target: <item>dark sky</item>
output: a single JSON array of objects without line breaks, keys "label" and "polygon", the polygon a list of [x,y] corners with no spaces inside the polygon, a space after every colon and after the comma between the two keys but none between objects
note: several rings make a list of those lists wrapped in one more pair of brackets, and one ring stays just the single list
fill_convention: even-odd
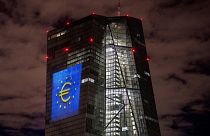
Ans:
[{"label": "dark sky", "polygon": [[[210,0],[122,0],[122,14],[130,13],[128,15],[138,18],[143,18],[143,25],[148,54],[151,56],[150,66],[154,90],[161,130],[163,136],[210,136],[210,63]],[[0,0],[0,136],[44,136],[45,94],[46,61],[42,58],[46,55],[46,35],[45,30],[53,28],[54,24],[65,22],[65,18],[74,19],[78,19],[88,15],[94,11],[98,14],[109,16],[115,16],[118,0],[37,0]]]}]

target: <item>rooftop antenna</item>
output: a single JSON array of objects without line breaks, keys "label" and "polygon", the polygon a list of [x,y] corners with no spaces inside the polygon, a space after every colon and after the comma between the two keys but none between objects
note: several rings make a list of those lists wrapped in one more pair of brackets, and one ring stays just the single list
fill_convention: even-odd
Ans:
[{"label": "rooftop antenna", "polygon": [[117,15],[120,16],[121,16],[121,1],[119,0],[118,3],[118,8]]}]

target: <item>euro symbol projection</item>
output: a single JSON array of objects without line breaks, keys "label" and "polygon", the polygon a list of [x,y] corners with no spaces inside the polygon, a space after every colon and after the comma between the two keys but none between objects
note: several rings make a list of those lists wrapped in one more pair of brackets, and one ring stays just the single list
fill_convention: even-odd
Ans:
[{"label": "euro symbol projection", "polygon": [[64,89],[66,85],[71,85],[71,83],[70,82],[66,82],[62,87],[61,91],[59,93],[60,99],[61,97],[62,102],[66,103],[67,102],[70,100],[70,95],[68,98],[64,99],[64,96],[69,94],[70,88]]}]

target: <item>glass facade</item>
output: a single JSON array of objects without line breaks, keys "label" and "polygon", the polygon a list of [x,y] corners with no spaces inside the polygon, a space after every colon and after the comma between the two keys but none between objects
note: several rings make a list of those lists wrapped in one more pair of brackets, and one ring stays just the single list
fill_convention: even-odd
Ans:
[{"label": "glass facade", "polygon": [[[48,33],[48,50],[47,50],[49,58],[47,62],[47,83],[46,106],[46,130],[45,132],[46,136],[84,136],[82,135],[100,136],[104,135],[105,117],[105,56],[105,51],[102,45],[103,39],[103,33],[105,33],[100,23],[95,19],[91,17],[87,17],[82,20],[75,22],[69,27],[54,30]],[[55,113],[56,111],[51,112],[53,107],[53,103],[55,106],[57,101],[62,102],[59,97],[55,100],[52,93],[53,81],[53,74],[66,69],[74,67],[80,65],[82,65],[80,84],[80,88],[78,112],[69,116],[65,116],[58,120],[53,119],[54,114],[66,114],[60,110]],[[71,93],[69,93],[64,97],[72,99],[71,103],[73,103]],[[94,44],[89,41],[90,37],[94,38]],[[64,50],[68,47],[67,51]],[[69,110],[68,113],[72,113]],[[76,97],[74,95],[74,100]]]},{"label": "glass facade", "polygon": [[105,39],[106,43],[106,124],[107,122],[106,129],[106,136],[137,136],[142,135],[142,136],[146,135],[146,130],[145,123],[143,118],[144,114],[143,113],[143,109],[139,86],[138,79],[134,57],[131,39],[126,20],[125,18],[120,18],[116,19],[111,19],[107,25],[106,30],[106,34],[107,34]]},{"label": "glass facade", "polygon": [[[46,111],[46,136],[116,136],[160,136],[160,133],[155,105],[148,63],[143,59],[146,55],[146,50],[145,46],[141,21],[131,17],[107,17],[96,15],[91,15],[75,22],[73,22],[71,26],[51,31],[48,34],[48,48],[47,77]],[[51,118],[52,112],[52,103],[54,103],[52,97],[52,74],[77,65],[82,65],[79,102],[78,114],[74,114],[73,116],[68,116],[59,120],[55,121]],[[64,48],[69,48],[69,51],[64,51]]]}]

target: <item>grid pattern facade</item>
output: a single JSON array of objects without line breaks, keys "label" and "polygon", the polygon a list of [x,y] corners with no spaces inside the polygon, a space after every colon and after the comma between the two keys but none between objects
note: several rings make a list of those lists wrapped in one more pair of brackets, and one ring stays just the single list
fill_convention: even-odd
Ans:
[{"label": "grid pattern facade", "polygon": [[[148,62],[144,60],[147,55],[141,21],[131,17],[107,17],[96,15],[91,15],[75,22],[69,27],[54,30],[48,33],[48,48],[47,50],[49,59],[47,63],[47,83],[46,106],[46,136],[129,136],[160,136],[160,132],[153,93],[152,85]],[[80,93],[80,99],[79,112],[77,115],[54,122],[50,119],[52,104],[52,74],[56,72],[75,65],[78,64],[82,64],[82,75]],[[68,52],[62,51],[66,47],[70,48]],[[90,42],[90,38],[93,38],[93,42]]]},{"label": "grid pattern facade", "polygon": [[[48,37],[48,56],[49,58],[47,64],[47,83],[46,106],[46,125],[45,132],[46,136],[100,136],[104,135],[105,117],[105,57],[102,57],[105,55],[105,51],[102,46],[103,36],[104,31],[100,24],[92,18],[84,18],[84,20],[77,22],[73,24],[68,28],[56,30],[49,32]],[[80,93],[79,112],[77,115],[53,122],[51,118],[52,98],[52,74],[63,69],[74,66],[77,64],[82,64],[82,76],[80,89]],[[89,42],[89,37],[94,37],[94,43]],[[65,52],[64,49],[69,48],[69,51]]]},{"label": "grid pattern facade", "polygon": [[127,25],[126,19],[117,18],[119,19],[111,19],[106,28],[106,88],[106,124],[107,122],[106,131],[106,136],[137,136],[142,135],[142,136],[146,135],[146,128],[143,116],[143,107],[142,105],[140,91],[134,58],[134,55],[132,51],[132,44],[131,39]]}]

